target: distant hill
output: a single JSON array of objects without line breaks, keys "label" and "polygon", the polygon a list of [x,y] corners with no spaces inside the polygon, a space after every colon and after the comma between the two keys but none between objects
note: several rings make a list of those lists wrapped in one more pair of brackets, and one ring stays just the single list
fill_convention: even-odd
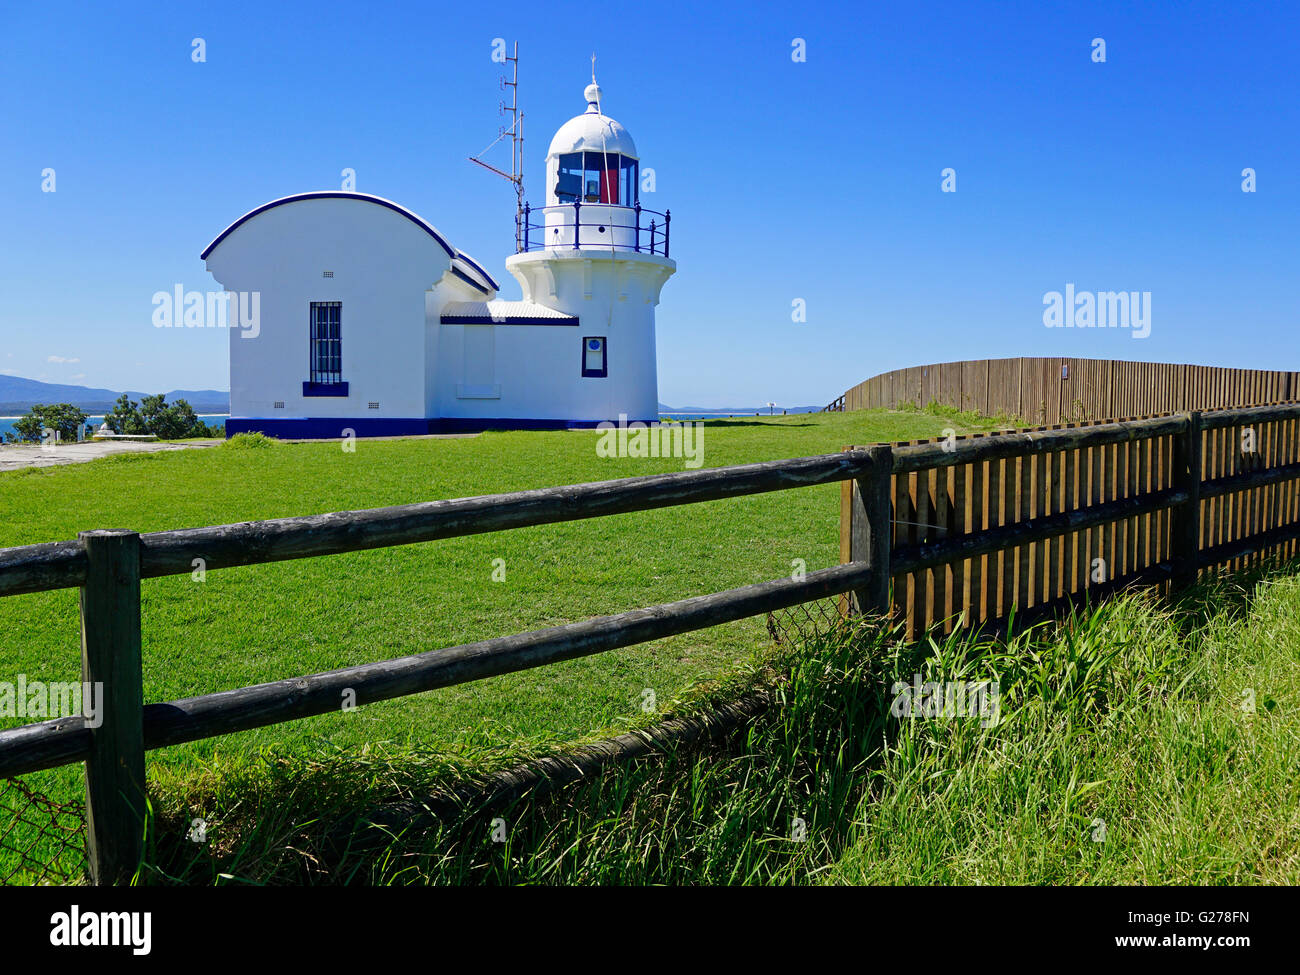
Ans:
[{"label": "distant hill", "polygon": [[[49,383],[13,376],[0,375],[0,415],[12,415],[24,413],[36,404],[69,403],[91,414],[103,413],[111,409],[122,392],[107,389]],[[175,390],[164,393],[169,404],[177,399],[186,399],[197,413],[227,413],[229,409],[229,393],[215,390]],[[132,400],[138,401],[146,394],[136,391],[125,391]]]}]

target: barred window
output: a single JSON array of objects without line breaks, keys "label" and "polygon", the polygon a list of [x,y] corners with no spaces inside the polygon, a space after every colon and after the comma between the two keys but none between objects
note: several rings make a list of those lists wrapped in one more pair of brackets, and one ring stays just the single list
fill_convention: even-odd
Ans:
[{"label": "barred window", "polygon": [[342,383],[341,350],[341,301],[310,302],[310,366],[312,383]]}]

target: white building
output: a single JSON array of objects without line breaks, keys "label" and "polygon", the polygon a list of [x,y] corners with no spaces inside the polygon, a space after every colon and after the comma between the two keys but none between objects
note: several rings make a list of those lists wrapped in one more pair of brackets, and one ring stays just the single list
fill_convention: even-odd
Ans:
[{"label": "white building", "polygon": [[546,165],[546,207],[527,209],[520,224],[520,250],[505,262],[524,292],[521,301],[500,300],[494,278],[424,219],[392,201],[355,192],[310,192],[282,198],[252,210],[229,226],[201,253],[208,270],[228,293],[261,293],[258,329],[230,329],[231,414],[226,434],[255,430],[282,437],[339,437],[350,427],[358,436],[397,435],[467,429],[588,426],[626,414],[630,421],[658,419],[655,314],[661,287],[677,268],[669,256],[669,217],[639,206],[639,156],[627,129],[601,112],[601,91],[594,83],[586,89],[587,111],[561,126],[550,145]]}]

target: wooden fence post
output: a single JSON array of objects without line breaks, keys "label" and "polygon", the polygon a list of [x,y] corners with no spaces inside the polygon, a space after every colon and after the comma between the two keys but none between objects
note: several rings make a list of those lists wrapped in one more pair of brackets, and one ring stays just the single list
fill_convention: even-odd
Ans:
[{"label": "wooden fence post", "polygon": [[[839,550],[840,564],[846,564],[852,561],[852,550],[851,546],[854,485],[852,480],[839,481],[840,493],[839,532]],[[837,600],[839,615],[842,621],[853,614],[853,598],[851,593],[842,593]],[[848,452],[858,449],[851,445],[842,448],[842,452]]]},{"label": "wooden fence post", "polygon": [[849,553],[851,561],[865,563],[873,569],[868,586],[854,592],[855,615],[872,614],[890,615],[890,564],[892,529],[891,493],[892,449],[888,446],[873,446],[865,449],[871,459],[871,468],[868,474],[854,481],[851,499]]},{"label": "wooden fence post", "polygon": [[1188,420],[1187,430],[1175,438],[1174,447],[1172,488],[1189,494],[1189,501],[1173,509],[1172,515],[1170,556],[1173,564],[1173,584],[1179,587],[1195,582],[1197,575],[1197,562],[1200,552],[1200,491],[1202,471],[1202,431],[1200,410],[1183,414]]},{"label": "wooden fence post", "polygon": [[134,531],[83,531],[78,536],[88,556],[86,582],[79,592],[82,627],[82,681],[103,688],[97,692],[101,724],[92,730],[90,752],[86,761],[87,858],[91,883],[99,885],[129,883],[142,857],[145,813],[140,598],[140,535]]}]

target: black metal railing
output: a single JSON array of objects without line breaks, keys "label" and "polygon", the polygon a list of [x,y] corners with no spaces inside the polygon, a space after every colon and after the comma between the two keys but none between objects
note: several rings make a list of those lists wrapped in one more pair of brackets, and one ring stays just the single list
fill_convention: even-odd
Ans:
[{"label": "black metal railing", "polygon": [[[670,211],[659,212],[643,207],[638,203],[633,206],[575,202],[534,208],[527,204],[517,216],[517,248],[520,253],[539,250],[565,248],[573,249],[590,248],[613,249],[669,257]],[[596,207],[596,216],[584,217],[583,209]]]}]

